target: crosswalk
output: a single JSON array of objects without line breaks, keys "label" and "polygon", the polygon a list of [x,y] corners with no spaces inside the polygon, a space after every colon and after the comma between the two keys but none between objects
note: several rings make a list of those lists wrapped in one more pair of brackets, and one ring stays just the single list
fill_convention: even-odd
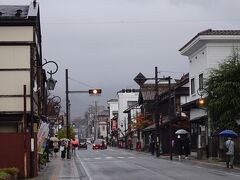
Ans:
[{"label": "crosswalk", "polygon": [[122,159],[134,159],[137,157],[131,156],[121,156],[115,157],[107,156],[105,157],[87,157],[83,158],[79,157],[79,159],[81,159],[85,161],[94,160],[107,160]]}]

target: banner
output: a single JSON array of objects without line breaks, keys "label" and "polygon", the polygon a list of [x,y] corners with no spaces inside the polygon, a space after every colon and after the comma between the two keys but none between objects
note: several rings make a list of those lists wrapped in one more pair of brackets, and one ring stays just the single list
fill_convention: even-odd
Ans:
[{"label": "banner", "polygon": [[37,145],[38,153],[44,154],[43,153],[46,146],[47,140],[47,139],[49,132],[49,124],[47,123],[42,122],[39,128],[37,136]]}]

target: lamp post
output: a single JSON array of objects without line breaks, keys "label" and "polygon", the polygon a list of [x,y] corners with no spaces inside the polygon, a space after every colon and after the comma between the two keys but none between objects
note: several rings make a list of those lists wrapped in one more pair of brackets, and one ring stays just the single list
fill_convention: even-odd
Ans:
[{"label": "lamp post", "polygon": [[[65,92],[66,96],[66,124],[67,138],[70,139],[70,112],[69,114],[70,109],[70,105],[69,94],[72,93],[89,93],[89,95],[100,95],[102,93],[102,89],[97,88],[93,89],[90,89],[86,91],[69,91],[68,84],[68,69],[65,69],[65,80],[66,88]],[[68,143],[67,152],[67,159],[70,159],[70,143]]]},{"label": "lamp post", "polygon": [[212,137],[211,120],[209,116],[208,109],[206,107],[202,107],[205,105],[205,99],[202,97],[205,95],[209,96],[208,95],[212,96],[214,94],[210,92],[206,89],[202,87],[200,88],[202,89],[198,89],[197,92],[197,93],[200,97],[200,99],[198,99],[197,103],[199,106],[199,108],[205,110],[207,115],[207,121],[208,119],[207,124],[208,129],[207,132],[207,143],[209,146],[207,149],[211,152],[209,153],[208,151],[208,158],[210,155],[210,159],[211,159],[213,155],[212,138]]},{"label": "lamp post", "polygon": [[[159,118],[158,101],[158,95],[159,97],[158,90],[158,85],[159,81],[170,81],[171,78],[170,77],[164,78],[159,78],[158,75],[158,69],[159,68],[155,67],[155,77],[153,78],[147,78],[141,73],[138,74],[134,79],[135,82],[141,87],[142,87],[144,83],[148,80],[155,80],[155,88],[154,105],[155,103],[154,112],[154,117],[156,132],[156,156],[159,157],[160,155],[160,131]],[[171,119],[169,119],[170,123],[171,125]]]},{"label": "lamp post", "polygon": [[[50,78],[46,80],[48,90],[53,90],[57,81],[52,78],[52,74],[55,74],[58,70],[58,66],[56,62],[52,61],[47,61],[45,58],[45,63],[38,65],[40,64],[35,65],[34,62],[36,61],[32,60],[31,62],[31,66],[30,75],[31,75],[30,79],[30,84],[31,88],[30,95],[31,106],[30,107],[31,111],[30,120],[30,177],[34,177],[34,168],[35,162],[34,155],[35,153],[34,144],[34,99],[33,95],[35,78],[36,75],[34,69],[37,68],[36,74],[37,73],[38,73],[38,68],[41,68],[42,71],[43,66],[44,66],[50,63],[53,63],[56,67],[55,71],[47,71],[48,74],[50,74]],[[44,86],[40,86],[43,87],[44,90]]]}]

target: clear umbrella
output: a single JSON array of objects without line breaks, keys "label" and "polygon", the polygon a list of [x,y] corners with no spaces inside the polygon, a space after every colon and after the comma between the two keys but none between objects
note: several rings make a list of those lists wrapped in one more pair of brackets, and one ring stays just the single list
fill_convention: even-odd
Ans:
[{"label": "clear umbrella", "polygon": [[56,137],[52,137],[51,136],[50,141],[58,141],[60,140]]},{"label": "clear umbrella", "polygon": [[176,131],[175,134],[179,134],[177,135],[183,134],[187,134],[189,132],[184,129],[180,129]]}]

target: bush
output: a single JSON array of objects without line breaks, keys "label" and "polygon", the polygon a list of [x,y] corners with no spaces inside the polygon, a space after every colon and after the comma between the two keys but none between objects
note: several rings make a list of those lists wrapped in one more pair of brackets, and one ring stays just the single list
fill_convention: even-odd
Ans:
[{"label": "bush", "polygon": [[9,178],[11,176],[17,175],[19,173],[19,169],[14,167],[10,168],[1,168],[0,171],[0,180],[3,180]]},{"label": "bush", "polygon": [[7,173],[11,175],[14,175],[19,173],[19,169],[14,167],[10,168],[4,168],[0,169],[0,172],[2,169],[2,171]]},{"label": "bush", "polygon": [[0,171],[0,180],[3,180],[10,177],[11,175],[1,170]]}]

